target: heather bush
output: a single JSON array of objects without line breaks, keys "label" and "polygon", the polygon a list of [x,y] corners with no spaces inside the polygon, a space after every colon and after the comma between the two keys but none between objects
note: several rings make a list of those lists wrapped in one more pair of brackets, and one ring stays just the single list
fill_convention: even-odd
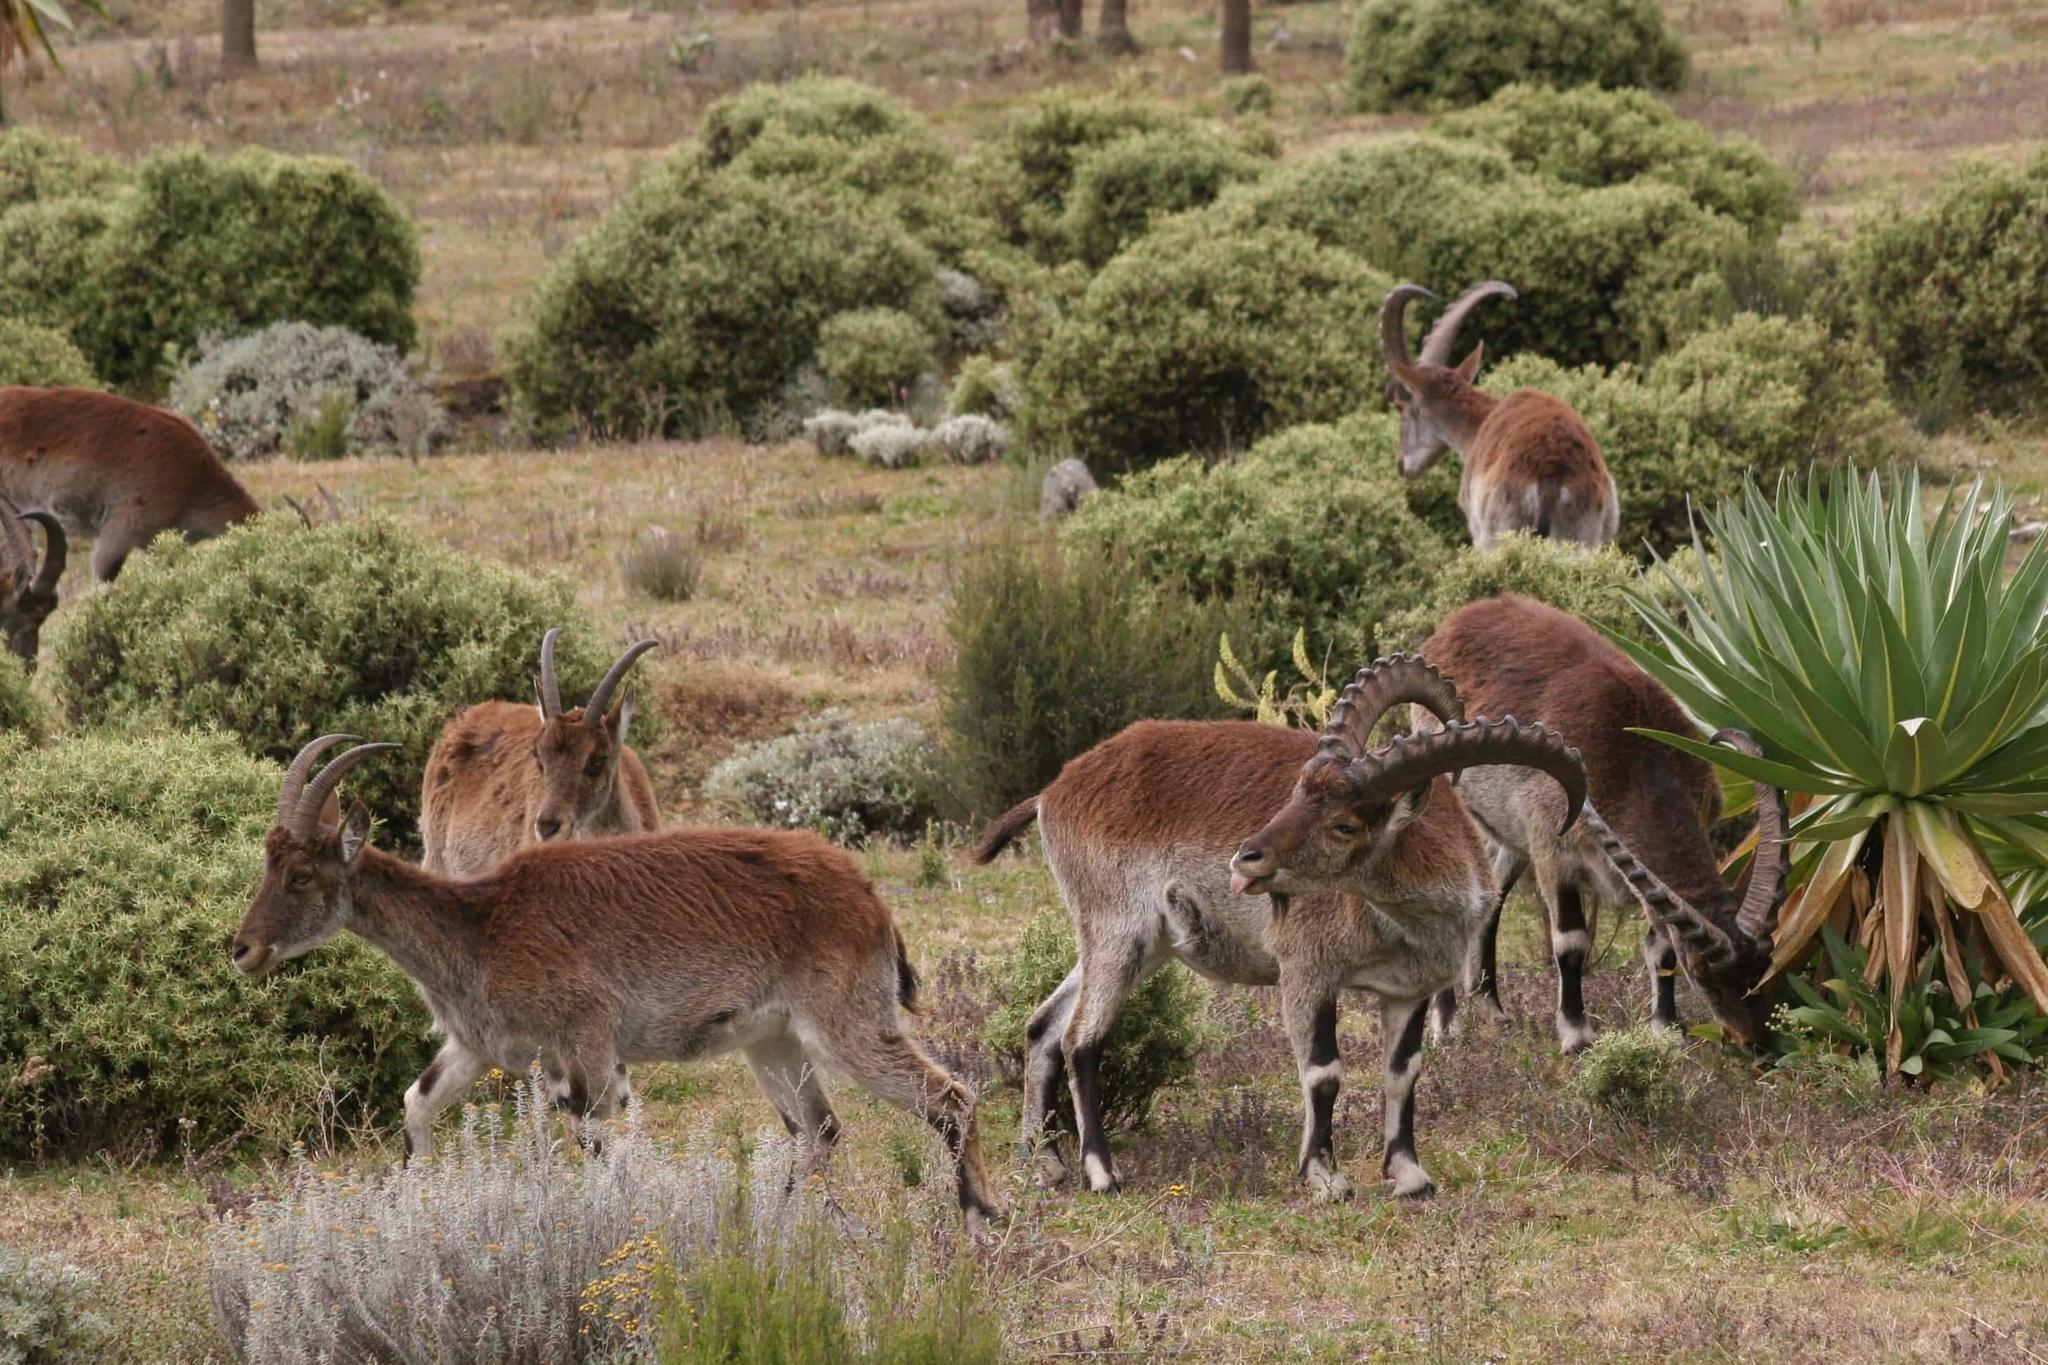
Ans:
[{"label": "heather bush", "polygon": [[1651,1122],[1676,1112],[1685,1100],[1685,1087],[1680,1072],[1683,1057],[1679,1034],[1673,1029],[1643,1023],[1602,1036],[1579,1057],[1568,1086],[1574,1095],[1595,1107],[1636,1121]]},{"label": "heather bush", "polygon": [[311,736],[338,730],[400,743],[404,752],[359,768],[354,786],[401,844],[415,837],[419,773],[443,722],[461,706],[495,698],[530,697],[539,640],[549,626],[567,628],[556,653],[565,693],[590,687],[606,662],[574,609],[571,584],[426,543],[388,519],[374,516],[303,529],[294,517],[259,517],[197,546],[167,536],[130,561],[111,590],[88,595],[62,612],[47,669],[70,722],[122,731],[154,724],[221,727],[258,755],[286,761]]},{"label": "heather bush", "polygon": [[99,312],[103,298],[95,255],[108,223],[109,209],[105,201],[86,198],[65,198],[26,203],[12,209],[0,209],[0,316],[37,323],[72,337],[85,334],[85,324]]},{"label": "heather bush", "polygon": [[1518,84],[1496,92],[1485,104],[1435,120],[1432,130],[1441,136],[1473,140],[1504,150],[1518,168],[1588,189],[1643,180],[1674,184],[1704,208],[1728,215],[1760,235],[1775,236],[1798,212],[1791,176],[1748,138],[1717,139],[1704,128],[1678,115],[1665,102],[1641,90],[1604,90],[1589,86],[1568,90]]},{"label": "heather bush", "polygon": [[807,76],[784,83],[757,83],[708,107],[697,137],[714,166],[737,161],[766,135],[779,133],[802,137],[822,137],[851,147],[889,136],[923,136],[942,146],[921,119],[898,100],[881,90],[843,77]]},{"label": "heather bush", "polygon": [[1892,380],[1931,424],[1938,424],[1965,405],[2027,411],[2048,394],[2048,152],[2019,167],[1985,161],[1967,161],[1946,179],[1927,203],[1917,208],[1895,207],[1855,233],[1843,263],[1843,305],[1854,328],[1882,357]]},{"label": "heather bush", "polygon": [[819,330],[816,362],[830,382],[834,400],[847,404],[878,405],[894,402],[921,375],[936,368],[936,346],[928,327],[917,319],[891,308],[869,308],[845,312],[826,320]]},{"label": "heather bush", "polygon": [[0,214],[26,203],[93,196],[104,198],[124,187],[132,179],[129,171],[114,160],[89,151],[73,139],[52,136],[29,126],[0,127]]},{"label": "heather bush", "polygon": [[1366,0],[1346,51],[1347,83],[1353,108],[1369,112],[1475,105],[1503,87],[1520,82],[1560,87],[1585,86],[1675,89],[1685,80],[1688,62],[1684,46],[1667,29],[1659,0]]},{"label": "heather bush", "polygon": [[332,455],[424,455],[445,432],[448,419],[439,402],[396,351],[340,328],[292,322],[275,324],[243,337],[205,340],[193,362],[172,382],[168,404],[194,421],[224,459],[239,460],[294,453],[292,435],[332,406],[340,409],[339,450]]},{"label": "heather bush", "polygon": [[[1193,1076],[1202,993],[1189,972],[1170,962],[1128,995],[1104,1044],[1100,1064],[1102,1115],[1105,1126],[1113,1131],[1141,1127],[1159,1093]],[[1073,927],[1063,910],[1047,908],[1032,918],[1015,944],[996,958],[985,978],[989,1004],[985,1036],[988,1047],[1013,1076],[1021,1075],[1027,1052],[1026,1028],[1033,1012],[1059,986],[1074,966],[1077,956]],[[1071,1102],[1062,1086],[1060,1117],[1072,1128]]]},{"label": "heather bush", "polygon": [[1134,134],[1078,151],[1056,230],[1065,255],[1096,270],[1165,215],[1208,204],[1228,185],[1257,179],[1272,162],[1249,151],[1235,138],[1196,123]]},{"label": "heather bush", "polygon": [[54,1254],[41,1254],[0,1246],[0,1361],[7,1365],[58,1365],[101,1358],[117,1344],[115,1327],[95,1309],[102,1302],[94,1276]]},{"label": "heather bush", "polygon": [[1438,570],[1422,582],[1418,601],[1387,616],[1380,633],[1379,649],[1415,649],[1451,613],[1464,605],[1505,593],[1515,593],[1547,603],[1597,626],[1631,635],[1642,635],[1641,619],[1629,604],[1627,590],[1663,584],[1661,574],[1646,583],[1637,560],[1610,545],[1593,550],[1526,534],[1512,534],[1484,552],[1468,544],[1457,550]]},{"label": "heather bush", "polygon": [[52,710],[47,700],[33,687],[31,677],[21,662],[9,651],[0,648],[0,735],[17,735],[31,745],[39,745],[47,739],[53,727]]},{"label": "heather bush", "polygon": [[950,416],[977,415],[1006,422],[1019,411],[1023,402],[1023,392],[1014,367],[986,356],[973,356],[964,363],[955,377],[947,407]]},{"label": "heather bush", "polygon": [[921,725],[904,717],[858,723],[839,710],[829,710],[803,722],[789,735],[741,746],[711,772],[703,787],[706,800],[767,825],[815,830],[838,842],[854,844],[876,835],[914,837],[937,812],[940,785],[929,736]]},{"label": "heather bush", "polygon": [[1306,425],[1268,437],[1237,461],[1208,467],[1190,456],[1162,462],[1084,503],[1067,524],[1068,540],[1122,553],[1146,581],[1201,600],[1239,600],[1250,619],[1230,636],[1240,655],[1258,672],[1283,664],[1297,628],[1307,632],[1311,658],[1330,658],[1340,670],[1387,643],[1380,627],[1442,569],[1451,547],[1412,513],[1394,469],[1395,419],[1381,415],[1331,426]]},{"label": "heather bush", "polygon": [[1001,457],[1008,451],[1010,442],[1008,430],[1001,424],[987,417],[969,414],[948,418],[930,430],[930,443],[950,461],[960,464],[982,464]]},{"label": "heather bush", "polygon": [[1276,104],[1276,90],[1271,80],[1264,75],[1255,73],[1226,78],[1219,87],[1219,96],[1222,106],[1228,113],[1239,116],[1272,114]]},{"label": "heather bush", "polygon": [[134,189],[115,202],[96,252],[96,272],[104,300],[98,316],[79,323],[77,338],[104,379],[123,387],[151,388],[168,379],[178,356],[211,335],[239,336],[285,320],[342,327],[406,352],[416,339],[411,307],[421,268],[416,232],[404,209],[382,187],[347,162],[321,157],[291,157],[249,147],[223,159],[195,150],[159,153],[140,165]]},{"label": "heather bush", "polygon": [[91,368],[76,346],[59,331],[33,323],[0,317],[0,387],[13,385],[99,387]]},{"label": "heather bush", "polygon": [[1151,232],[1110,263],[1052,328],[1027,371],[1023,438],[1035,448],[1066,448],[1099,473],[1123,473],[1181,453],[1220,454],[1244,448],[1269,431],[1299,423],[1334,419],[1374,400],[1379,391],[1376,332],[1378,303],[1392,281],[1354,259],[1285,228],[1218,234],[1202,219],[1182,219]]},{"label": "heather bush", "polygon": [[967,560],[956,583],[946,618],[957,660],[944,686],[949,783],[974,816],[992,816],[1052,781],[1066,761],[1140,718],[1209,717],[1221,710],[1209,680],[1217,635],[1238,625],[1229,604],[1192,605],[1174,593],[1157,591],[1114,549],[1082,544],[1069,551],[1049,542],[1003,542],[986,546]]},{"label": "heather bush", "polygon": [[426,1016],[411,985],[375,952],[356,942],[340,943],[298,969],[260,982],[244,980],[227,967],[225,948],[261,870],[264,838],[274,818],[280,771],[243,754],[230,736],[126,731],[73,737],[32,752],[18,735],[0,735],[0,903],[10,908],[0,919],[0,1077],[23,1077],[0,1105],[0,1158],[109,1151],[145,1156],[181,1141],[203,1148],[240,1139],[278,1147],[300,1137],[335,1137],[338,1127],[396,1115],[401,1092],[432,1053]]}]

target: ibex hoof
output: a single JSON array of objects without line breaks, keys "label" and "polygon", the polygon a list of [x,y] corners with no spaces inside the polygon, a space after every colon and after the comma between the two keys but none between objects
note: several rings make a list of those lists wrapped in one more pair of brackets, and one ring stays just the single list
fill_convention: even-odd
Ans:
[{"label": "ibex hoof", "polygon": [[1353,1198],[1353,1189],[1346,1177],[1339,1171],[1317,1163],[1310,1166],[1303,1175],[1312,1199],[1318,1203],[1341,1203]]}]

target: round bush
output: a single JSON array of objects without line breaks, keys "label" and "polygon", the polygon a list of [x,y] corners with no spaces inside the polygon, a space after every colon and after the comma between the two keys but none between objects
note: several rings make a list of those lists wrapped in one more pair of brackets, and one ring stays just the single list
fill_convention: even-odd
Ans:
[{"label": "round bush", "polygon": [[324,419],[333,404],[340,407],[342,454],[423,456],[445,432],[447,419],[436,397],[414,376],[399,353],[341,328],[281,322],[245,336],[203,343],[197,358],[171,385],[169,405],[195,422],[224,459],[237,460],[270,457],[295,448],[295,434]]},{"label": "round bush", "polygon": [[355,942],[341,942],[272,981],[246,982],[230,969],[224,950],[260,873],[264,837],[274,817],[281,771],[247,756],[227,736],[128,733],[81,736],[31,753],[17,736],[0,735],[0,932],[0,1076],[21,1077],[0,1109],[0,1155],[12,1159],[106,1151],[143,1155],[182,1142],[201,1149],[242,1135],[276,1148],[332,1122],[358,1122],[368,1110],[393,1119],[402,1090],[432,1054],[426,1015],[411,985],[372,950]]},{"label": "round bush", "polygon": [[[1640,620],[1628,602],[1626,591],[1645,582],[1640,562],[1610,545],[1589,551],[1561,542],[1520,533],[1503,538],[1488,552],[1466,544],[1422,584],[1420,600],[1389,615],[1380,634],[1379,649],[1416,649],[1448,615],[1466,604],[1506,593],[1515,593],[1539,600],[1595,625],[1633,635],[1642,634]],[[1660,573],[1648,581],[1655,585],[1665,581]]]},{"label": "round bush", "polygon": [[[1102,1119],[1111,1130],[1130,1130],[1142,1126],[1158,1093],[1193,1076],[1201,993],[1191,974],[1171,962],[1128,995],[1104,1044],[1100,1060]],[[1067,914],[1050,908],[1031,919],[1017,943],[997,958],[986,979],[991,997],[985,1036],[989,1049],[1013,1075],[1021,1076],[1026,1057],[1026,1028],[1036,1007],[1060,985],[1078,958],[1073,930]],[[1071,1101],[1062,1086],[1060,1117],[1072,1128]]]},{"label": "round bush", "polygon": [[593,684],[604,666],[568,583],[427,544],[389,519],[373,517],[304,528],[290,515],[258,518],[197,546],[167,536],[130,561],[111,589],[87,595],[58,615],[49,670],[58,700],[72,724],[126,730],[145,725],[217,726],[235,735],[252,754],[284,761],[316,734],[342,731],[400,743],[404,751],[365,765],[351,781],[399,844],[415,838],[420,772],[442,724],[460,707],[492,698],[530,699],[539,642],[548,627],[566,628],[556,654],[566,694]]},{"label": "round bush", "polygon": [[1667,30],[1659,0],[1366,0],[1346,51],[1347,83],[1353,108],[1368,112],[1456,107],[1478,103],[1503,87],[1520,81],[1559,86],[1678,88],[1686,76],[1688,61],[1682,44]]},{"label": "round bush", "polygon": [[1025,439],[1041,449],[1067,449],[1099,473],[1128,471],[1185,452],[1215,454],[1243,448],[1271,430],[1303,422],[1333,419],[1376,399],[1380,389],[1376,310],[1392,281],[1354,259],[1286,229],[1219,234],[1199,219],[1182,219],[1151,232],[1110,263],[1050,331],[1026,375]]},{"label": "round bush", "polygon": [[1151,582],[1200,599],[1236,599],[1251,615],[1247,629],[1232,632],[1233,647],[1255,672],[1284,665],[1296,630],[1306,630],[1311,653],[1344,674],[1388,643],[1381,626],[1441,570],[1451,548],[1411,512],[1394,468],[1395,420],[1384,415],[1331,426],[1305,425],[1266,438],[1238,461],[1208,467],[1188,456],[1158,464],[1085,502],[1065,525],[1069,540],[1118,549]]},{"label": "round bush", "polygon": [[1257,179],[1271,163],[1247,151],[1235,141],[1197,124],[1131,135],[1079,151],[1057,230],[1067,255],[1097,270],[1160,217],[1210,203],[1228,185]]},{"label": "round bush", "polygon": [[0,311],[19,320],[35,322],[70,336],[85,335],[103,300],[96,254],[107,225],[108,209],[101,201],[79,198],[41,200],[0,212]]},{"label": "round bush", "polygon": [[52,1253],[34,1254],[0,1245],[0,1360],[13,1365],[60,1365],[64,1362],[107,1359],[120,1339],[114,1324],[95,1310],[103,1302],[96,1277]]},{"label": "round bush", "polygon": [[904,717],[858,723],[838,710],[829,710],[803,722],[789,735],[741,747],[709,773],[702,792],[711,803],[771,826],[812,829],[841,843],[859,843],[873,835],[917,836],[938,813],[938,779],[928,735],[922,726]]},{"label": "round bush", "polygon": [[29,673],[11,651],[0,648],[0,733],[18,736],[31,745],[43,744],[51,731],[53,718],[49,703],[33,687]]},{"label": "round bush", "polygon": [[986,356],[973,356],[963,363],[955,378],[947,406],[949,416],[979,415],[1000,421],[1009,420],[1022,406],[1023,394],[1014,367]]},{"label": "round bush", "polygon": [[52,136],[26,126],[0,128],[0,214],[25,203],[86,196],[108,197],[130,181],[130,172],[118,162],[88,151],[75,140]]},{"label": "round bush", "polygon": [[723,165],[738,159],[766,134],[777,133],[822,137],[842,144],[857,144],[881,138],[907,136],[929,138],[938,145],[926,124],[904,105],[882,90],[846,78],[810,75],[781,84],[759,83],[712,104],[705,114],[698,138],[713,165]]},{"label": "round bush", "polygon": [[22,385],[38,387],[65,386],[99,388],[90,366],[78,348],[61,332],[33,323],[0,317],[0,386]]},{"label": "round bush", "polygon": [[124,388],[154,388],[168,377],[174,354],[191,349],[207,335],[242,335],[272,322],[295,321],[344,327],[404,352],[412,349],[416,331],[410,310],[421,267],[416,234],[408,215],[384,189],[347,162],[322,157],[290,157],[251,147],[224,159],[193,150],[157,154],[141,165],[134,190],[115,204],[99,254],[105,301],[103,315],[82,328],[81,340],[102,376]]},{"label": "round bush", "polygon": [[1676,185],[1703,207],[1736,219],[1756,234],[1773,236],[1798,214],[1792,178],[1747,137],[1719,140],[1699,125],[1681,117],[1659,98],[1638,90],[1604,90],[1589,86],[1566,91],[1519,83],[1499,91],[1483,105],[1438,119],[1432,129],[1443,136],[1478,141],[1505,151],[1520,169],[1588,188],[1645,180]]},{"label": "round bush", "polygon": [[851,404],[880,405],[893,404],[918,376],[936,367],[936,348],[931,334],[919,320],[892,308],[869,308],[842,313],[827,320],[819,330],[816,362],[831,383],[835,400]]},{"label": "round bush", "polygon": [[614,432],[698,435],[756,415],[813,358],[825,320],[855,309],[886,307],[908,314],[935,335],[942,326],[933,254],[892,219],[828,191],[770,183],[710,168],[700,152],[686,149],[636,187],[595,232],[578,242],[544,279],[535,297],[535,333],[517,347],[511,377],[527,403],[544,420],[580,420]]},{"label": "round bush", "polygon": [[1048,262],[1064,259],[1061,222],[1079,163],[1086,152],[1133,135],[1190,127],[1192,118],[1153,101],[1122,94],[1083,94],[1055,88],[1022,107],[996,139],[978,145],[969,160],[969,173],[981,206],[1003,241],[1029,249]]},{"label": "round bush", "polygon": [[1966,404],[2020,410],[2036,406],[2048,390],[2048,152],[2017,168],[1977,160],[1963,164],[1920,209],[1895,209],[1858,231],[1846,252],[1844,297],[1854,325],[1882,356],[1893,380],[1931,419],[1940,420]]}]

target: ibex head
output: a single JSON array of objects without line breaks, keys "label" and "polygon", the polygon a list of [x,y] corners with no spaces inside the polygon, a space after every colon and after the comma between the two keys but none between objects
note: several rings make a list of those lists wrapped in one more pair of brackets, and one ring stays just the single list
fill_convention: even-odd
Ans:
[{"label": "ibex head", "polygon": [[641,656],[657,647],[658,641],[644,640],[631,645],[612,665],[582,708],[564,710],[555,671],[554,650],[560,629],[549,629],[542,640],[538,697],[542,727],[533,749],[542,787],[533,833],[539,841],[570,838],[603,810],[611,798],[632,712],[631,698],[622,698],[615,708],[610,705],[624,675]]},{"label": "ibex head", "polygon": [[[65,533],[55,517],[40,511],[23,513],[10,501],[0,496],[0,632],[4,632],[8,648],[32,671],[37,661],[40,627],[58,604],[57,588],[66,563],[67,545]],[[28,522],[35,522],[44,528],[46,548],[39,564]]]},{"label": "ibex head", "polygon": [[1461,414],[1457,400],[1469,393],[1483,359],[1483,343],[1453,368],[1449,362],[1458,331],[1473,308],[1491,297],[1518,298],[1516,291],[1505,282],[1491,281],[1472,287],[1454,301],[1425,336],[1420,358],[1411,358],[1406,342],[1405,308],[1413,298],[1435,299],[1433,292],[1414,284],[1402,284],[1388,294],[1381,311],[1382,351],[1391,376],[1386,394],[1402,416],[1398,466],[1403,477],[1415,478],[1427,471],[1454,441]]},{"label": "ibex head", "polygon": [[[1380,659],[1358,673],[1332,711],[1315,755],[1307,762],[1287,804],[1241,847],[1232,862],[1233,889],[1242,894],[1288,894],[1304,890],[1344,890],[1362,880],[1392,845],[1403,828],[1425,810],[1433,779],[1474,765],[1515,764],[1536,768],[1554,777],[1567,793],[1567,828],[1583,806],[1587,782],[1577,751],[1541,724],[1524,726],[1513,720],[1466,722],[1451,683],[1417,655]],[[1401,736],[1370,752],[1365,747],[1375,723],[1388,709],[1403,702],[1423,705],[1444,724],[1441,730]]]},{"label": "ibex head", "polygon": [[389,743],[355,743],[308,780],[315,761],[327,750],[360,737],[333,733],[313,740],[296,755],[283,779],[276,822],[266,840],[264,877],[231,945],[231,960],[238,971],[251,976],[264,975],[332,938],[343,928],[353,908],[349,885],[367,846],[372,822],[367,808],[357,800],[342,819],[337,791],[341,778],[367,755],[401,746]]}]

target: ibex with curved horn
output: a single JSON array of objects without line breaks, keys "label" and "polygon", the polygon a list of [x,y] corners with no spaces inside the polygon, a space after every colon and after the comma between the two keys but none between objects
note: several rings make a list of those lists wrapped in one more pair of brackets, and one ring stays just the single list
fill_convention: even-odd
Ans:
[{"label": "ibex with curved horn", "polygon": [[[0,631],[5,633],[8,648],[32,672],[37,663],[40,627],[58,605],[58,585],[66,563],[67,540],[60,522],[46,511],[21,512],[10,500],[0,495]],[[38,561],[29,522],[42,526],[46,543],[45,552]]]},{"label": "ibex with curved horn", "polygon": [[[1338,995],[1350,987],[1380,998],[1386,1056],[1384,1173],[1399,1196],[1426,1196],[1434,1185],[1414,1156],[1412,1100],[1425,1004],[1459,975],[1469,936],[1493,904],[1493,882],[1482,842],[1445,775],[1478,763],[1529,765],[1560,782],[1573,809],[1584,789],[1576,757],[1554,734],[1509,720],[1465,722],[1455,691],[1419,657],[1378,660],[1348,685],[1322,736],[1257,722],[1141,722],[1070,762],[1053,783],[994,822],[974,857],[985,864],[1036,819],[1042,827],[1047,861],[1076,923],[1080,961],[1030,1020],[1022,1141],[1048,1183],[1066,1175],[1046,1127],[1064,1071],[1069,1076],[1088,1188],[1113,1192],[1118,1184],[1101,1116],[1099,1062],[1103,1043],[1128,992],[1172,958],[1217,981],[1278,986],[1306,1105],[1299,1173],[1319,1199],[1350,1194],[1332,1155],[1330,1123],[1340,1077],[1336,1037]],[[1417,702],[1450,724],[1442,734],[1406,737],[1368,751],[1367,738],[1382,713],[1403,702]]]},{"label": "ibex with curved horn", "polygon": [[1420,357],[1410,358],[1405,335],[1405,308],[1412,299],[1437,297],[1422,286],[1404,283],[1388,295],[1381,312],[1382,348],[1391,377],[1387,394],[1401,414],[1400,473],[1411,480],[1425,473],[1448,448],[1458,449],[1462,459],[1459,500],[1474,544],[1485,550],[1500,536],[1518,531],[1595,547],[1613,540],[1618,530],[1618,495],[1596,439],[1568,403],[1527,388],[1497,399],[1474,385],[1484,350],[1481,344],[1454,368],[1450,360],[1458,331],[1475,307],[1493,297],[1518,297],[1511,285],[1491,280],[1468,290],[1451,304],[1425,337]]},{"label": "ibex with curved horn", "polygon": [[314,774],[317,759],[354,736],[327,735],[302,748],[285,774],[276,824],[266,838],[263,879],[230,947],[234,966],[256,977],[348,930],[380,949],[417,984],[447,1042],[405,1096],[408,1153],[430,1154],[433,1118],[493,1065],[519,1075],[538,1062],[561,1101],[585,1119],[608,1119],[622,1102],[625,1063],[694,1060],[742,1049],[769,1099],[816,1166],[838,1134],[838,1123],[819,1083],[819,1065],[849,1076],[895,1107],[928,1121],[946,1140],[955,1160],[959,1200],[971,1226],[993,1212],[976,1132],[973,1095],[904,1036],[898,1007],[914,1007],[917,984],[891,913],[851,856],[807,832],[705,828],[530,846],[478,880],[449,880],[370,846],[370,813],[357,801],[342,819],[337,786],[353,765],[393,744],[354,744]]},{"label": "ibex with curved horn", "polygon": [[466,708],[448,722],[429,756],[422,791],[422,831],[427,868],[449,876],[479,876],[528,843],[595,835],[646,832],[659,827],[659,807],[644,764],[625,742],[633,708],[629,696],[611,704],[628,670],[658,642],[638,641],[617,658],[582,708],[564,709],[553,656],[560,629],[549,629],[541,644],[537,707],[495,700]]},{"label": "ibex with curved horn", "polygon": [[176,414],[107,393],[86,389],[0,387],[0,492],[26,512],[42,512],[58,520],[72,537],[94,535],[92,571],[97,582],[115,578],[127,556],[165,531],[179,531],[192,541],[213,537],[260,510],[197,429]]},{"label": "ibex with curved horn", "polygon": [[[1707,835],[1720,792],[1709,763],[1629,731],[1644,728],[1691,735],[1695,729],[1675,697],[1585,623],[1542,603],[1511,594],[1470,604],[1448,617],[1422,648],[1473,704],[1541,721],[1569,739],[1582,752],[1591,801],[1577,832],[1559,835],[1557,795],[1516,768],[1479,768],[1462,775],[1459,794],[1490,840],[1502,899],[1525,870],[1532,874],[1548,915],[1558,982],[1556,1026],[1561,1047],[1574,1052],[1592,1041],[1579,986],[1592,931],[1588,904],[1642,902],[1650,916],[1643,952],[1650,972],[1653,1022],[1678,1024],[1673,979],[1680,953],[1718,1021],[1735,1042],[1755,1042],[1765,1034],[1772,1002],[1752,992],[1766,972],[1786,879],[1785,807],[1778,790],[1758,784],[1758,841],[1747,884],[1739,891],[1724,884]],[[1501,911],[1497,903],[1477,939],[1465,986],[1498,1012],[1494,943]],[[1746,753],[1757,754],[1756,743],[1740,731],[1722,731],[1712,739]],[[1439,1002],[1439,1019],[1448,1024],[1455,1003],[1448,993]]]}]

